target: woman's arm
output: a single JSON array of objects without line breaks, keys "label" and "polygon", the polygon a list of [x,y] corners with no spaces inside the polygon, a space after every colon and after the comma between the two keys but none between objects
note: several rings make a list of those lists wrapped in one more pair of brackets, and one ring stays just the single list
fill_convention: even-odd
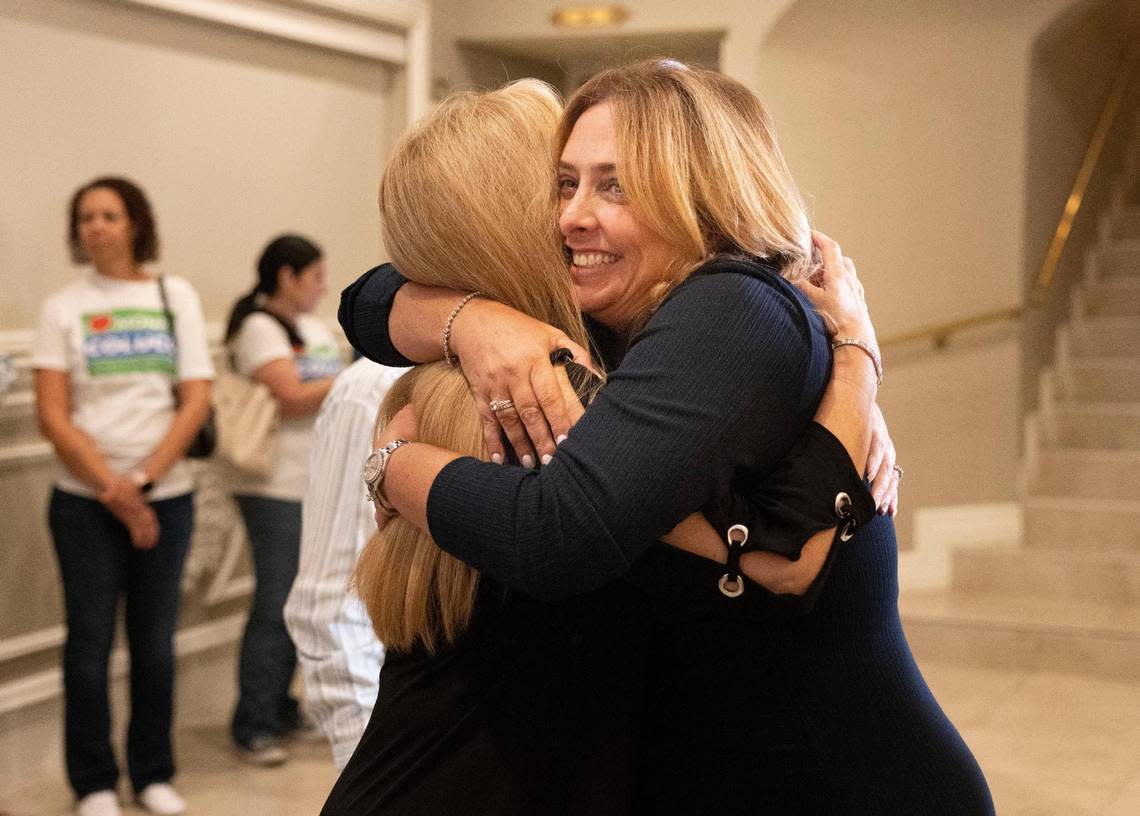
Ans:
[{"label": "woman's arm", "polygon": [[35,369],[36,410],[39,429],[52,445],[57,455],[71,473],[97,491],[98,499],[127,527],[134,548],[151,550],[156,544],[159,531],[157,517],[139,490],[139,485],[127,475],[117,473],[109,467],[93,440],[71,422],[70,376],[65,372],[47,369]]},{"label": "woman's arm", "polygon": [[[536,471],[499,467],[420,444],[405,445],[390,457],[384,490],[389,499],[407,520],[427,526],[440,547],[504,582],[534,594],[557,596],[589,590],[620,574],[656,540],[727,487],[737,467],[765,469],[778,461],[809,421],[826,371],[828,354],[822,333],[784,282],[774,278],[764,282],[738,274],[706,274],[685,283],[656,314],[548,466]],[[395,422],[380,442],[400,431]]]},{"label": "woman's arm", "polygon": [[281,416],[287,418],[299,418],[315,414],[332,386],[334,378],[330,377],[307,381],[302,380],[296,364],[292,359],[278,358],[262,365],[252,374],[252,379],[266,385],[277,402]]},{"label": "woman's arm", "polygon": [[152,452],[143,461],[141,466],[152,481],[160,481],[174,465],[182,458],[209,415],[212,382],[206,379],[183,380],[178,385],[178,407],[169,430]]},{"label": "woman's arm", "polygon": [[35,388],[37,419],[40,432],[52,445],[56,454],[70,472],[98,492],[103,492],[120,476],[108,466],[93,440],[71,422],[70,376],[66,372],[46,369],[35,369]]},{"label": "woman's arm", "polygon": [[[463,306],[452,322],[450,345],[470,384],[482,419],[485,442],[493,462],[506,460],[501,435],[504,431],[519,461],[536,463],[554,454],[558,439],[569,433],[569,405],[563,399],[549,356],[557,348],[569,348],[579,364],[592,368],[591,355],[559,330],[489,299],[476,298]],[[386,365],[400,366],[443,360],[442,337],[449,318],[467,292],[410,283],[388,263],[371,270],[343,291],[338,316],[347,338],[362,355]],[[515,409],[497,415],[488,408],[492,399],[511,399]]]}]

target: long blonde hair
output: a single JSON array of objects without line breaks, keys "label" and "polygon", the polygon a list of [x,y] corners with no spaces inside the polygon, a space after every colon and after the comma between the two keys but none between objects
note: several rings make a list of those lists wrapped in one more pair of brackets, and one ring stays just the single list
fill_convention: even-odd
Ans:
[{"label": "long blonde hair", "polygon": [[[381,182],[379,206],[386,247],[399,271],[415,283],[480,292],[564,331],[582,346],[588,343],[563,256],[554,213],[556,191],[551,160],[552,140],[561,107],[556,93],[538,80],[523,80],[492,92],[465,92],[451,97],[397,144]],[[407,651],[418,643],[432,653],[443,643],[451,643],[467,628],[475,607],[479,573],[438,548],[428,534],[398,516],[368,542],[355,570],[354,585],[365,603],[378,638],[390,649]],[[414,405],[419,440],[463,454],[487,458],[479,416],[462,372],[441,362],[418,366],[399,380],[385,399],[378,421],[385,422],[407,403]]]},{"label": "long blonde hair", "polygon": [[648,293],[646,307],[650,308],[701,264],[718,255],[756,256],[774,260],[788,279],[798,280],[812,272],[809,224],[801,197],[777,143],[773,123],[756,96],[742,84],[713,71],[690,67],[673,59],[652,59],[603,71],[586,82],[568,101],[554,143],[560,155],[579,117],[592,106],[606,102],[612,104],[621,185],[631,205],[649,228],[673,246],[675,260],[658,286]]}]

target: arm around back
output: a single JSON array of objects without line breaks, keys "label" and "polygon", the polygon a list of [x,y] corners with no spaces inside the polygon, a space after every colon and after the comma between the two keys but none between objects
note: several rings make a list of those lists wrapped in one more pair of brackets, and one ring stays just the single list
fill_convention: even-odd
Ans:
[{"label": "arm around back", "polygon": [[431,535],[443,549],[513,587],[532,594],[555,597],[585,592],[619,576],[656,540],[725,489],[738,466],[763,470],[778,461],[810,420],[826,377],[826,344],[819,321],[787,283],[777,278],[730,274],[699,274],[683,284],[652,318],[549,465],[535,471],[495,466],[466,457],[448,463],[434,480],[426,504]]}]

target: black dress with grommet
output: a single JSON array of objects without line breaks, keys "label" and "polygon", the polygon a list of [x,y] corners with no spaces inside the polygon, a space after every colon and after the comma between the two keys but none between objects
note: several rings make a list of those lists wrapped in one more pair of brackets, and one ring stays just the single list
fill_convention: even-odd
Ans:
[{"label": "black dress with grommet", "polygon": [[[598,635],[598,650],[587,659],[555,665],[535,656],[523,662],[571,674],[576,693],[595,682],[599,699],[622,700],[609,710],[629,713],[633,753],[625,755],[622,739],[598,743],[598,752],[635,764],[632,801],[602,795],[605,802],[646,814],[990,814],[994,808],[979,766],[923,681],[903,634],[897,607],[897,545],[891,520],[866,512],[866,493],[849,471],[824,490],[814,483],[832,473],[836,441],[811,422],[829,377],[831,354],[821,321],[802,296],[764,261],[720,258],[677,287],[626,349],[600,326],[591,327],[611,377],[550,464],[534,472],[461,458],[446,466],[432,485],[426,510],[434,541],[516,597],[568,611],[567,620],[588,621],[576,637]],[[837,527],[836,540],[821,574],[804,598],[773,595],[724,566],[659,544],[659,537],[697,510],[710,517],[731,548],[758,547],[780,551],[805,539],[794,526],[812,519],[804,531]],[[342,297],[341,324],[360,351],[389,365],[402,362],[381,328],[400,279],[389,267],[357,282]],[[356,790],[368,783],[391,790],[410,779],[367,759],[383,744],[405,758],[418,752],[395,729],[366,736],[346,771]],[[568,793],[561,801],[553,792],[518,813],[591,813],[588,802],[574,802],[582,742],[570,739],[564,777],[535,777]],[[516,812],[463,806],[459,773],[422,762],[419,783],[449,791],[441,812]],[[534,744],[497,741],[499,773],[517,776]],[[399,680],[411,697],[431,668],[423,665]],[[401,697],[386,696],[383,676],[374,721]],[[781,484],[786,492],[764,512],[759,496]],[[783,509],[793,534],[782,536],[779,521],[764,526]],[[640,682],[632,699],[614,686]],[[605,709],[605,703],[581,708],[587,718]],[[611,659],[621,681],[608,682]]]}]

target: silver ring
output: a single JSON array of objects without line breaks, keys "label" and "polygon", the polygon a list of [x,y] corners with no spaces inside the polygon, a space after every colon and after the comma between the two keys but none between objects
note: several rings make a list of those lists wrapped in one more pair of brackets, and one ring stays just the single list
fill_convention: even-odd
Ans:
[{"label": "silver ring", "polygon": [[514,407],[513,401],[509,399],[497,399],[489,401],[489,407],[491,411],[496,413],[503,410],[509,409]]},{"label": "silver ring", "polygon": [[897,473],[899,481],[903,480],[904,470],[897,464],[893,466],[893,470]]}]

